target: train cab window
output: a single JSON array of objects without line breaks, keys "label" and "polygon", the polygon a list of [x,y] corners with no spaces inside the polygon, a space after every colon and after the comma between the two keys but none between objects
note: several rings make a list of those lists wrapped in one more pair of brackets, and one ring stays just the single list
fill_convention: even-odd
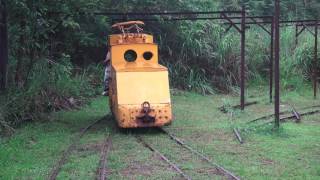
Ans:
[{"label": "train cab window", "polygon": [[143,55],[144,59],[147,60],[151,60],[153,56],[153,53],[148,51],[147,53],[146,51]]},{"label": "train cab window", "polygon": [[137,58],[137,53],[133,50],[127,50],[124,54],[124,59],[128,62],[134,62]]}]

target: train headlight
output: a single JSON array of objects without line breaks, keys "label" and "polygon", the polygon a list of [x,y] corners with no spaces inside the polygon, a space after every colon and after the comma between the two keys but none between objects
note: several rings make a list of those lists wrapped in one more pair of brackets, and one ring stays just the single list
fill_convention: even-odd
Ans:
[{"label": "train headlight", "polygon": [[148,51],[147,53],[146,51],[143,55],[144,59],[147,60],[151,60],[153,56],[153,53]]},{"label": "train headlight", "polygon": [[133,50],[127,50],[124,54],[124,59],[128,62],[134,62],[137,58],[137,53]]}]

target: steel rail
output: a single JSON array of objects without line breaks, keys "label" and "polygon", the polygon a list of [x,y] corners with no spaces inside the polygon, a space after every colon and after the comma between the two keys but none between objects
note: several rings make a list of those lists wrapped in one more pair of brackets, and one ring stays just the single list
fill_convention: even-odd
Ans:
[{"label": "steel rail", "polygon": [[[320,110],[312,110],[314,111],[310,111],[299,114],[299,117],[310,115],[316,114],[320,113]],[[288,116],[286,117],[280,118],[280,121],[285,121],[289,119],[297,118],[297,116],[295,115],[290,115],[292,116]]]},{"label": "steel rail", "polygon": [[52,170],[51,169],[50,175],[48,179],[51,180],[55,180],[59,173],[62,167],[66,162],[68,158],[68,157],[75,148],[80,139],[82,138],[84,134],[96,124],[105,119],[105,117],[102,118],[97,120],[90,124],[86,127],[80,131],[78,135],[72,139],[72,143],[69,146],[63,153],[59,160],[55,165]]},{"label": "steel rail", "polygon": [[[254,122],[262,120],[266,120],[275,116],[275,114],[267,114],[269,115],[265,115],[261,117],[255,119],[247,122],[246,124],[254,123]],[[314,108],[319,108],[320,106],[320,105],[313,105],[315,106],[310,106],[304,107],[300,109],[296,110],[298,109],[295,109],[296,112],[304,110],[306,110]],[[288,111],[283,111],[278,114],[280,115],[284,115],[292,113],[290,110],[286,110]],[[300,119],[301,118],[301,114],[299,114]]]},{"label": "steel rail", "polygon": [[169,132],[165,130],[162,128],[158,128],[159,130],[167,135],[178,144],[180,145],[191,152],[197,155],[210,164],[214,166],[215,166],[216,169],[224,175],[231,179],[238,180],[240,180],[240,178],[236,176],[232,173],[213,161],[205,155],[194,149],[190,146],[186,144],[181,140]]},{"label": "steel rail", "polygon": [[[318,114],[320,113],[320,110],[315,110],[306,112],[300,114],[300,117],[311,115]],[[283,117],[279,119],[279,122],[282,123],[286,122],[286,120],[293,119],[297,117],[294,115],[289,116]],[[274,121],[270,121],[263,123],[264,124],[269,124],[273,122]],[[301,121],[297,121],[297,123],[299,122]]]},{"label": "steel rail", "polygon": [[178,165],[175,164],[169,160],[169,159],[156,149],[154,148],[140,137],[141,136],[136,136],[136,137],[141,144],[142,144],[151,151],[155,153],[159,156],[160,156],[162,160],[163,160],[167,163],[176,171],[184,178],[187,180],[191,180],[191,178],[182,171],[178,166]]},{"label": "steel rail", "polygon": [[107,179],[106,174],[106,169],[107,155],[110,150],[110,149],[112,145],[112,140],[111,135],[108,135],[104,142],[103,147],[101,151],[100,159],[99,164],[97,171],[97,180],[105,180]]},{"label": "steel rail", "polygon": [[[228,109],[229,108],[233,109],[237,109],[241,108],[241,105],[234,105],[229,107],[223,106],[222,106],[218,108],[221,112],[226,113],[227,113]],[[258,102],[256,101],[252,101],[254,102],[248,102],[244,104],[245,107],[258,104]]]}]

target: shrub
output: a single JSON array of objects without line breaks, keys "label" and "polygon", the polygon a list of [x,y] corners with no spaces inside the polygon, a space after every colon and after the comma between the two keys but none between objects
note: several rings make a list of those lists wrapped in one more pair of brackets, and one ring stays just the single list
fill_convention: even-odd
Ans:
[{"label": "shrub", "polygon": [[90,66],[84,70],[78,70],[77,72],[73,72],[75,68],[70,62],[69,56],[64,56],[57,62],[49,62],[45,59],[38,60],[31,71],[27,85],[22,88],[17,88],[17,86],[11,84],[5,94],[1,95],[0,114],[0,124],[3,128],[8,129],[8,127],[17,125],[24,121],[33,120],[40,120],[42,114],[63,109],[68,109],[76,107],[86,102],[88,98],[94,96],[102,90],[101,82],[102,76],[102,66]]}]

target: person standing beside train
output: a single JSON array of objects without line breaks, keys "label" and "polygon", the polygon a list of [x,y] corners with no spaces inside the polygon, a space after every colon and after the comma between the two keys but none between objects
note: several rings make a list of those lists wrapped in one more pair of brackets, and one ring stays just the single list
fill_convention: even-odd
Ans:
[{"label": "person standing beside train", "polygon": [[102,94],[104,96],[108,96],[109,88],[110,70],[111,72],[111,57],[110,50],[108,50],[108,52],[104,61],[103,62],[104,68],[105,66],[104,77],[104,90]]}]

